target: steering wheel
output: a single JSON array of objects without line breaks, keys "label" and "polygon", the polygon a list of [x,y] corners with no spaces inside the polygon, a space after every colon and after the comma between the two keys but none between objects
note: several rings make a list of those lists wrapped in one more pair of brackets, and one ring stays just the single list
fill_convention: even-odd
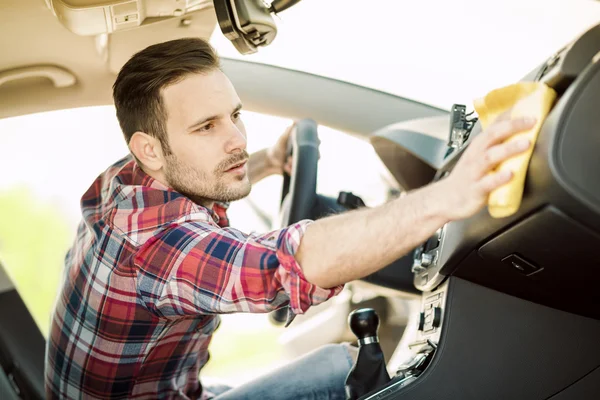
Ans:
[{"label": "steering wheel", "polygon": [[[287,155],[293,155],[293,164],[291,176],[284,172],[284,176],[279,217],[279,227],[283,228],[299,221],[313,218],[313,209],[317,200],[316,190],[319,153],[319,142],[317,123],[311,119],[302,119],[295,124],[290,136],[287,147]],[[285,323],[287,318],[288,307],[286,306],[270,313],[271,322],[278,325]]]},{"label": "steering wheel", "polygon": [[293,164],[291,176],[284,172],[284,177],[281,197],[280,222],[282,228],[302,220],[312,218],[312,210],[317,199],[316,190],[318,161],[319,157],[319,141],[316,121],[309,119],[302,119],[296,123],[291,133],[287,147],[287,156],[293,155]]}]

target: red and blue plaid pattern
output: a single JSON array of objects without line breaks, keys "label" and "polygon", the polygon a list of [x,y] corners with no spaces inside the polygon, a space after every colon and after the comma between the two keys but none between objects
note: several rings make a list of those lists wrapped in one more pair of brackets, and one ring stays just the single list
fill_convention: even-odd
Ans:
[{"label": "red and blue plaid pattern", "polygon": [[298,314],[338,293],[342,287],[326,289],[311,285],[293,257],[309,221],[303,221],[287,228],[260,235],[248,235],[228,227],[224,205],[218,203],[212,211],[202,207],[145,174],[129,156],[109,168],[97,178],[81,200],[83,216],[74,245],[67,254],[62,286],[56,302],[47,346],[45,387],[48,398],[149,399],[166,398],[209,398],[199,383],[199,372],[208,360],[208,347],[213,333],[219,324],[218,314],[240,312],[264,313],[288,304],[294,314]]}]

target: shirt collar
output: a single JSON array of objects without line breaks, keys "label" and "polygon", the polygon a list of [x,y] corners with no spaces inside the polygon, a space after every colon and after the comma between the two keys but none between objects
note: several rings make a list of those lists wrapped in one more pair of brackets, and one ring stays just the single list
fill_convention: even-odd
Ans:
[{"label": "shirt collar", "polygon": [[132,184],[137,185],[144,186],[166,191],[174,191],[173,189],[167,186],[149,175],[144,171],[139,166],[135,160],[133,160],[132,179]]}]

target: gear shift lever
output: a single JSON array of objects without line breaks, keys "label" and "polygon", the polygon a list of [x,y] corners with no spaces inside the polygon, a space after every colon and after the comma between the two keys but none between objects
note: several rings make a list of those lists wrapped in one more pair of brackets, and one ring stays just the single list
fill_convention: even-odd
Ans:
[{"label": "gear shift lever", "polygon": [[352,331],[358,337],[359,350],[357,360],[355,365],[349,373],[346,379],[346,396],[348,400],[354,400],[384,385],[391,380],[387,371],[384,357],[377,334],[379,323],[379,318],[376,312],[370,308],[354,310],[349,316],[349,325]]}]

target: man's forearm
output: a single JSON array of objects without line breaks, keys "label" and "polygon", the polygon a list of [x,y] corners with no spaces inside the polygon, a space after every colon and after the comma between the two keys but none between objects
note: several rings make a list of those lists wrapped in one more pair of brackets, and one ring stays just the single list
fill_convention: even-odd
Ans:
[{"label": "man's forearm", "polygon": [[428,239],[433,233],[447,222],[445,207],[439,182],[415,191],[402,198],[394,200],[380,207],[354,211],[318,220],[309,226],[300,244],[296,257],[308,281],[316,285],[327,288],[362,278],[388,265]]},{"label": "man's forearm", "polygon": [[250,180],[251,184],[254,184],[268,176],[276,174],[281,173],[280,168],[274,165],[269,158],[267,148],[259,151],[252,154],[251,155],[248,161],[248,173]]}]

